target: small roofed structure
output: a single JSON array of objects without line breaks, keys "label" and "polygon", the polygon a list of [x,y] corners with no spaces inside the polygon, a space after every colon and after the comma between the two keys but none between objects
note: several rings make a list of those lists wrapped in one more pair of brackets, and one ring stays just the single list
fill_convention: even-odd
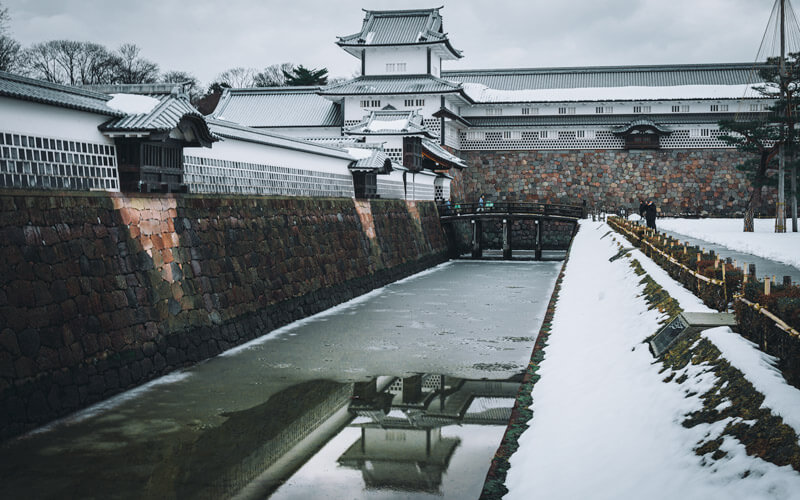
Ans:
[{"label": "small roofed structure", "polygon": [[443,29],[442,17],[439,11],[442,7],[430,9],[394,10],[376,11],[366,10],[361,31],[351,35],[340,37],[336,44],[355,57],[361,57],[365,46],[428,46],[443,59],[458,59],[463,57],[462,53],[454,48]]},{"label": "small roofed structure", "polygon": [[121,191],[160,192],[184,192],[188,190],[184,182],[183,147],[209,147],[218,139],[211,131],[203,116],[191,104],[187,95],[180,84],[98,85],[92,88],[113,96],[107,106],[123,111],[127,115],[111,120],[99,127],[102,133],[116,141]]},{"label": "small roofed structure", "polygon": [[660,137],[672,133],[671,129],[659,125],[648,119],[640,119],[631,122],[624,126],[612,129],[613,134],[624,138],[626,149],[658,149],[660,146]]},{"label": "small roofed structure", "polygon": [[359,158],[348,167],[352,174],[355,196],[357,198],[378,198],[377,175],[385,175],[391,173],[393,170],[391,159],[382,151],[356,148],[348,148],[347,151],[354,157]]},{"label": "small roofed structure", "polygon": [[401,135],[418,134],[425,137],[436,138],[427,129],[424,125],[422,116],[414,111],[400,111],[392,109],[382,109],[384,110],[373,111],[368,115],[359,123],[345,129],[343,134],[350,135]]}]

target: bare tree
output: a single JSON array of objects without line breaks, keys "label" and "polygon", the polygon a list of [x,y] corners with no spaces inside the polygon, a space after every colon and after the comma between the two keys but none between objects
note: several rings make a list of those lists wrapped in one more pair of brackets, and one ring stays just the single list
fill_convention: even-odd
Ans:
[{"label": "bare tree", "polygon": [[192,103],[195,103],[204,94],[200,88],[198,79],[193,75],[187,72],[173,70],[165,73],[161,76],[161,81],[167,83],[183,84],[183,89],[189,96]]},{"label": "bare tree", "polygon": [[225,71],[216,77],[215,82],[233,88],[245,88],[255,86],[254,78],[257,72],[251,68],[237,67]]},{"label": "bare tree", "polygon": [[20,59],[20,44],[10,36],[8,25],[10,21],[10,16],[7,8],[4,8],[0,3],[0,70],[5,71],[13,71],[18,68]]},{"label": "bare tree", "polygon": [[113,75],[112,56],[104,46],[89,42],[81,42],[69,40],[52,40],[35,44],[25,51],[25,56],[23,64],[28,73],[34,77],[53,82],[74,85],[111,83]]},{"label": "bare tree", "polygon": [[157,64],[139,56],[141,49],[134,44],[127,43],[122,45],[113,55],[114,59],[113,70],[113,83],[124,84],[151,83],[157,82],[159,74],[159,68]]},{"label": "bare tree", "polygon": [[279,64],[274,64],[266,67],[260,72],[255,75],[253,81],[254,86],[261,87],[268,87],[285,86],[286,84],[285,72],[291,72],[295,68],[294,64],[287,62]]}]

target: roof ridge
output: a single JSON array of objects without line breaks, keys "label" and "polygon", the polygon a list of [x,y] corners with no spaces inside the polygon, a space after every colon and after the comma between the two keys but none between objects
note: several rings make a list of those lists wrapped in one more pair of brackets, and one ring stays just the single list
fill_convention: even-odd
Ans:
[{"label": "roof ridge", "polygon": [[107,101],[112,98],[106,94],[72,85],[62,84],[34,78],[28,77],[14,73],[4,71],[0,71],[0,79],[12,80],[17,82],[72,94],[80,95],[86,97],[96,98],[100,100]]}]

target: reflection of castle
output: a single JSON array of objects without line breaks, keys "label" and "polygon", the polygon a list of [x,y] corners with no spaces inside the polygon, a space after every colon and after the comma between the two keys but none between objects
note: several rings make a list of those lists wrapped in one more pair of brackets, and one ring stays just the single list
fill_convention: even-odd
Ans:
[{"label": "reflection of castle", "polygon": [[452,424],[507,425],[519,384],[512,381],[467,380],[427,374],[398,379],[384,391],[377,392],[376,381],[363,384],[357,384],[350,410],[358,416],[351,426],[361,428],[361,437],[337,460],[342,466],[361,470],[367,488],[387,488],[431,492],[437,492],[460,439],[442,435],[442,427]]}]

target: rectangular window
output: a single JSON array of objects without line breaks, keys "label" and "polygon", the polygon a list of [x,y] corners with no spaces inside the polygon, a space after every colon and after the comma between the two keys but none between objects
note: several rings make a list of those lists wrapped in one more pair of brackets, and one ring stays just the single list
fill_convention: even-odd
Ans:
[{"label": "rectangular window", "polygon": [[538,115],[539,113],[539,108],[533,108],[526,107],[522,108],[522,114],[525,115]]},{"label": "rectangular window", "polygon": [[378,100],[361,100],[360,103],[362,108],[373,107],[380,107],[382,101]]},{"label": "rectangular window", "polygon": [[717,104],[711,104],[710,107],[710,111],[713,112],[718,112],[719,110],[719,105]]},{"label": "rectangular window", "polygon": [[[548,130],[544,130],[539,132],[539,139],[542,140],[546,140],[551,138],[551,134]],[[555,134],[552,134],[553,139],[555,136]]]},{"label": "rectangular window", "polygon": [[680,112],[680,106],[678,105],[674,105],[672,106],[671,107],[671,111],[675,113]]},{"label": "rectangular window", "polygon": [[750,104],[748,109],[752,112],[756,112],[761,111],[767,109],[767,105],[757,104]]},{"label": "rectangular window", "polygon": [[521,138],[521,132],[519,131],[504,131],[503,134],[503,139],[506,140],[520,140]]},{"label": "rectangular window", "polygon": [[690,108],[689,105],[681,105],[680,107],[680,111],[684,113],[685,113],[689,112]]},{"label": "rectangular window", "polygon": [[425,100],[423,99],[416,99],[416,106],[424,106],[425,104]]},{"label": "rectangular window", "polygon": [[487,116],[501,116],[502,114],[502,108],[487,108],[486,111]]},{"label": "rectangular window", "polygon": [[397,71],[400,72],[405,72],[406,70],[406,63],[397,63]]},{"label": "rectangular window", "polygon": [[596,109],[596,114],[609,114],[613,113],[613,107],[609,106],[597,106]]},{"label": "rectangular window", "polygon": [[596,139],[596,131],[592,130],[580,130],[576,131],[576,138],[579,139],[583,140]]},{"label": "rectangular window", "polygon": [[414,100],[412,99],[405,99],[404,101],[404,105],[407,107],[413,107],[414,105]]},{"label": "rectangular window", "polygon": [[394,72],[396,71],[396,67],[395,63],[386,63],[386,71],[387,73]]},{"label": "rectangular window", "polygon": [[558,114],[575,114],[576,108],[574,107],[559,107],[558,110]]},{"label": "rectangular window", "polygon": [[700,129],[690,129],[690,137],[693,138],[699,138],[710,137],[711,135],[710,130],[712,129],[707,128],[704,128]]},{"label": "rectangular window", "polygon": [[650,113],[651,111],[651,106],[644,106],[640,105],[638,106],[634,106],[633,108],[633,112],[638,114],[639,113]]},{"label": "rectangular window", "polygon": [[467,131],[466,135],[466,139],[470,141],[481,141],[485,140],[485,133],[482,131]]}]

